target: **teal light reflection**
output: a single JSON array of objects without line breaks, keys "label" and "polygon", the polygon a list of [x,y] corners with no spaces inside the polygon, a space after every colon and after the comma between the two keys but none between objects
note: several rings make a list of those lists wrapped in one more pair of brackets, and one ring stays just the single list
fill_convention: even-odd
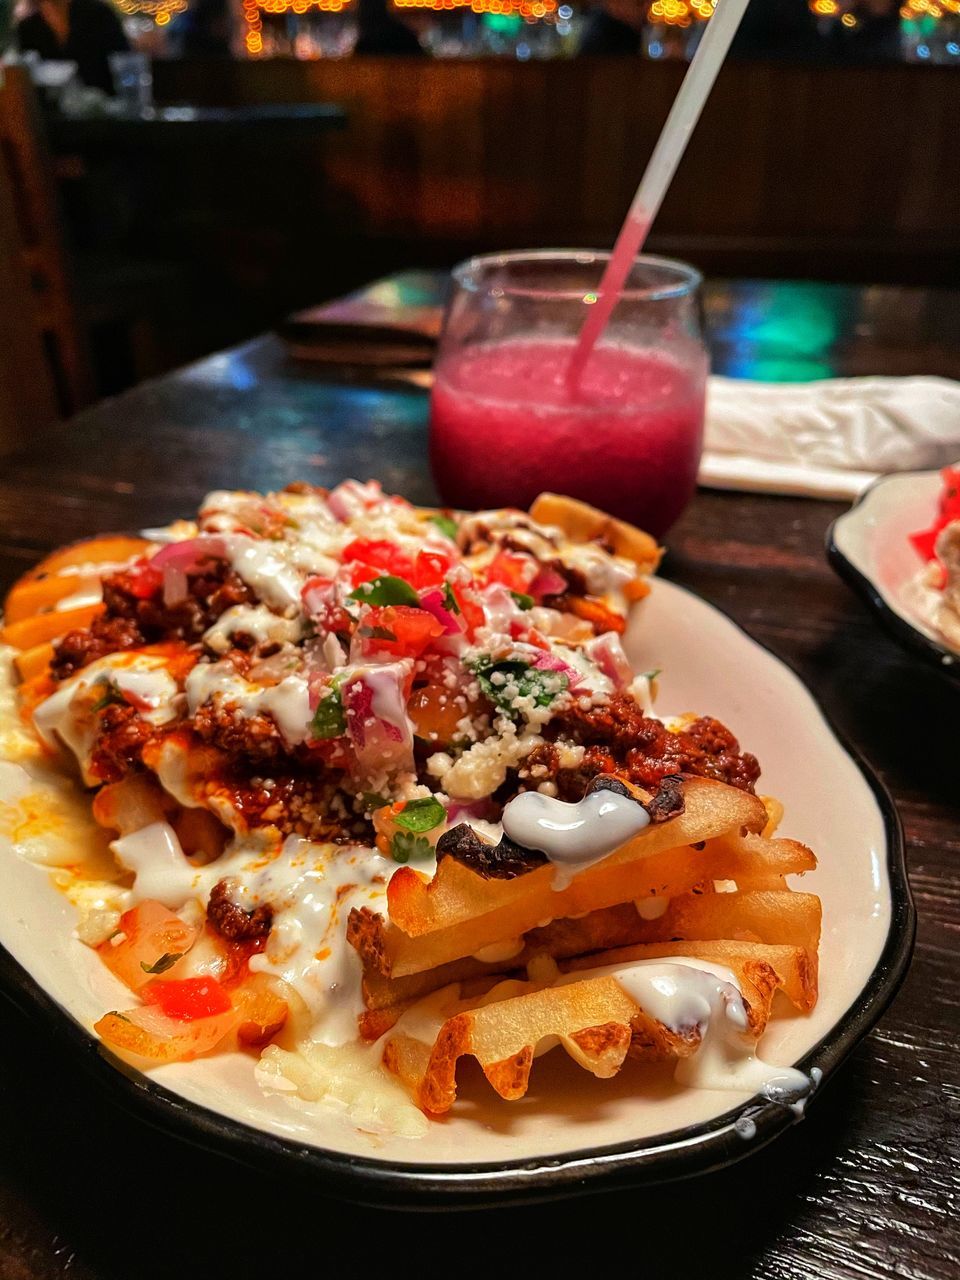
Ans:
[{"label": "teal light reflection", "polygon": [[731,377],[774,382],[806,382],[830,376],[835,372],[829,355],[837,337],[839,327],[835,301],[827,297],[822,286],[815,284],[781,283],[771,287],[760,286],[729,315],[730,326],[719,334],[726,346],[725,370]]}]

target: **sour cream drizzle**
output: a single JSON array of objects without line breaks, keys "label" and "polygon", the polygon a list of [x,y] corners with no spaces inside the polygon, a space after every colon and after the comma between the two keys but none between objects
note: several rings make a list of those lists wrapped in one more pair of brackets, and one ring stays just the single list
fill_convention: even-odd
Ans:
[{"label": "sour cream drizzle", "polygon": [[204,643],[215,652],[226,653],[231,647],[233,636],[239,633],[251,636],[257,644],[296,642],[302,637],[303,628],[302,619],[281,617],[264,606],[237,605],[227,609],[204,634]]},{"label": "sour cream drizzle", "polygon": [[757,1058],[755,1041],[749,1036],[747,1012],[735,975],[729,968],[698,959],[676,957],[666,960],[641,961],[629,966],[608,966],[565,974],[557,985],[610,975],[644,1012],[676,1033],[700,1032],[700,1047],[690,1056],[679,1060],[673,1076],[678,1083],[695,1088],[728,1090],[749,1093],[762,1093],[779,1101],[809,1090],[810,1079],[796,1068],[773,1066]]},{"label": "sour cream drizzle", "polygon": [[223,537],[231,567],[265,604],[280,609],[299,608],[302,577],[291,565],[288,545],[282,542],[228,534]]},{"label": "sour cream drizzle", "polygon": [[307,681],[300,675],[289,675],[276,685],[263,687],[242,679],[228,661],[196,665],[186,679],[185,690],[191,715],[210,698],[219,698],[243,717],[249,718],[259,713],[270,713],[286,742],[293,746],[307,739],[311,714]]},{"label": "sour cream drizzle", "polygon": [[525,792],[511,800],[505,807],[502,816],[503,830],[509,838],[524,847],[543,852],[555,866],[553,889],[559,891],[566,888],[578,873],[601,860],[646,828],[651,819],[639,801],[607,790],[597,790],[575,803],[568,803],[534,791]]},{"label": "sour cream drizzle", "polygon": [[376,911],[383,909],[387,880],[395,865],[372,848],[358,847],[343,850],[290,835],[280,846],[267,846],[263,834],[237,838],[215,862],[197,867],[185,856],[172,826],[159,821],[110,845],[123,865],[135,872],[132,900],[154,899],[177,911],[196,898],[205,903],[217,881],[228,879],[233,900],[246,911],[266,903],[273,910],[273,926],[264,951],[250,959],[250,970],[275,975],[291,985],[307,1005],[313,1019],[312,1040],[329,1045],[341,1045],[357,1039],[357,1019],[363,1010],[360,957],[346,941],[345,922],[352,907],[367,906]]},{"label": "sour cream drizzle", "polygon": [[117,690],[137,711],[141,717],[156,726],[166,725],[177,717],[178,684],[166,669],[164,659],[142,654],[116,653],[97,660],[60,685],[57,691],[38,705],[33,716],[34,725],[41,739],[56,749],[59,739],[75,754],[90,786],[100,781],[86,776],[96,727],[90,697],[80,696],[98,687]]}]

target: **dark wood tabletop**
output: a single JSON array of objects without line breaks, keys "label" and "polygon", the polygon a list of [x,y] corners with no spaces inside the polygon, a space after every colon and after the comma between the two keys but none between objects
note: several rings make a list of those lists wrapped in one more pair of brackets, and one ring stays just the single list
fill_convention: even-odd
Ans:
[{"label": "dark wood tabletop", "polygon": [[[385,1274],[408,1266],[423,1275],[541,1274],[559,1262],[588,1264],[590,1273],[770,1280],[828,1277],[952,1280],[960,1271],[956,1197],[960,1180],[960,976],[956,955],[960,915],[960,689],[901,650],[825,564],[823,534],[843,503],[701,491],[670,537],[664,572],[727,611],[747,631],[795,667],[838,725],[893,791],[906,831],[920,929],[912,968],[895,1003],[816,1099],[804,1122],[732,1169],[669,1186],[475,1214],[422,1215],[354,1208],[321,1198],[307,1185],[278,1182],[177,1141],[119,1110],[108,1092],[55,1057],[43,1026],[0,1003],[0,1280],[127,1280],[313,1273]],[[193,510],[205,491],[222,486],[268,489],[300,476],[327,485],[346,475],[370,476],[418,501],[434,497],[426,462],[426,399],[421,391],[354,380],[290,360],[280,340],[267,336],[153,382],[93,409],[0,463],[0,580],[5,585],[50,547],[95,531],[160,523]],[[707,303],[714,334],[715,368],[741,376],[796,377],[855,372],[960,374],[960,294],[740,282],[711,285]],[[439,280],[411,274],[380,290],[389,306],[436,300]]]}]

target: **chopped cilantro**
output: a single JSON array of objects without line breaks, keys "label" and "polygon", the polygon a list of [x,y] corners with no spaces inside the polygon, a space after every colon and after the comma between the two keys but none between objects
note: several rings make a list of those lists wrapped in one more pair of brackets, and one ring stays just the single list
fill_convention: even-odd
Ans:
[{"label": "chopped cilantro", "polygon": [[91,709],[93,712],[97,712],[110,705],[125,705],[125,699],[116,684],[111,681],[106,681],[104,688],[104,692]]},{"label": "chopped cilantro", "polygon": [[312,736],[316,739],[326,740],[342,736],[346,731],[346,721],[339,688],[335,684],[319,702],[310,726]]},{"label": "chopped cilantro", "polygon": [[662,669],[658,668],[655,668],[642,673],[642,677],[650,681],[654,680],[660,674]]},{"label": "chopped cilantro", "polygon": [[431,522],[437,526],[444,535],[448,537],[451,541],[456,541],[458,528],[457,523],[449,516],[439,514],[431,517]]},{"label": "chopped cilantro", "polygon": [[405,579],[387,574],[376,577],[368,582],[361,583],[348,597],[362,603],[379,606],[392,605],[411,605],[417,608],[421,602],[413,587]]},{"label": "chopped cilantro", "polygon": [[428,840],[422,835],[404,831],[399,831],[393,836],[390,847],[393,860],[399,863],[406,863],[412,858],[430,858],[433,854],[433,848]]},{"label": "chopped cilantro", "polygon": [[169,969],[182,957],[183,953],[163,953],[155,963],[150,965],[143,961],[140,962],[142,970],[147,973],[154,974],[160,974],[165,972]]},{"label": "chopped cilantro", "polygon": [[442,585],[444,605],[447,610],[454,614],[461,614],[461,608],[454,593],[450,583],[445,581]]},{"label": "chopped cilantro", "polygon": [[390,804],[389,798],[374,792],[362,793],[362,800],[365,808],[372,811]]},{"label": "chopped cilantro", "polygon": [[363,625],[358,628],[358,633],[360,637],[392,641],[397,641],[397,635],[389,629],[382,626],[367,626]]},{"label": "chopped cilantro", "polygon": [[531,595],[514,591],[510,591],[511,596],[520,609],[526,611],[531,609],[534,605],[535,601]]},{"label": "chopped cilantro", "polygon": [[[549,706],[559,693],[568,687],[569,682],[565,673],[549,670],[540,670],[520,660],[505,660],[494,662],[486,655],[482,655],[472,666],[482,690],[486,697],[510,717],[515,718],[518,712],[513,704],[516,698],[532,698],[536,706]],[[517,692],[508,694],[506,690],[515,685]]]},{"label": "chopped cilantro", "polygon": [[419,798],[407,802],[401,811],[393,817],[396,825],[410,832],[421,833],[432,830],[443,822],[447,816],[444,806],[433,796]]}]

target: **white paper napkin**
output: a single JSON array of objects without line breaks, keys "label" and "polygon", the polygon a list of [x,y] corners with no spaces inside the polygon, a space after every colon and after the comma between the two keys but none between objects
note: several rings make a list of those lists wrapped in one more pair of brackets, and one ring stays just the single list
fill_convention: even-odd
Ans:
[{"label": "white paper napkin", "polygon": [[894,471],[934,468],[954,462],[960,452],[960,383],[938,377],[872,377],[822,380],[810,383],[760,383],[713,376],[709,381],[704,452],[699,479],[702,484],[714,487],[838,498],[855,497],[880,474]]}]

